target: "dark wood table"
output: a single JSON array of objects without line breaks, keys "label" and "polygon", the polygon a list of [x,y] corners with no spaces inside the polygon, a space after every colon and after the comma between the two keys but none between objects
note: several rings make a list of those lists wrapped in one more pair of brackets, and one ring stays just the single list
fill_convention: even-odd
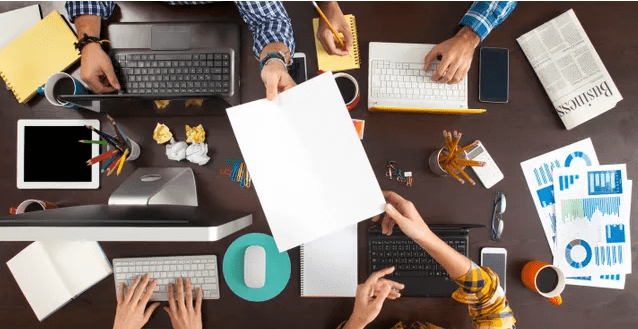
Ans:
[{"label": "dark wood table", "polygon": [[[502,25],[490,34],[482,45],[510,48],[510,99],[508,104],[484,104],[478,102],[478,55],[469,72],[470,108],[488,108],[488,113],[471,116],[367,113],[365,96],[351,113],[353,118],[366,120],[364,145],[382,188],[396,191],[414,203],[428,223],[476,223],[489,225],[495,190],[508,193],[508,206],[504,218],[506,223],[502,241],[491,242],[489,228],[475,229],[471,232],[470,258],[478,262],[480,247],[495,246],[508,248],[507,294],[520,328],[634,328],[638,326],[638,278],[628,274],[625,290],[617,290],[567,286],[563,294],[564,304],[557,307],[525,288],[519,279],[523,263],[533,259],[551,262],[552,257],[520,167],[520,162],[590,136],[602,164],[628,163],[629,179],[638,177],[638,116],[635,110],[638,106],[638,39],[634,28],[638,10],[637,3],[614,3],[522,2]],[[118,177],[102,177],[100,189],[85,191],[17,190],[16,185],[16,120],[32,118],[99,118],[104,126],[107,122],[103,116],[53,107],[40,95],[25,105],[19,105],[8,90],[0,87],[0,155],[0,208],[4,211],[28,198],[48,200],[66,206],[107,202],[108,197],[136,167],[161,166],[189,166],[195,171],[200,204],[216,204],[227,209],[249,211],[254,214],[254,225],[220,241],[208,243],[100,243],[109,258],[190,254],[217,254],[221,258],[229,244],[241,235],[251,232],[270,232],[254,189],[242,189],[219,173],[226,159],[242,156],[225,113],[203,117],[121,118],[118,123],[142,146],[142,155]],[[571,8],[574,10],[624,98],[616,108],[571,131],[564,129],[539,81],[517,43],[516,38]],[[260,303],[247,302],[231,292],[226,284],[221,285],[221,299],[204,302],[203,319],[206,328],[334,328],[351,314],[353,303],[351,298],[299,298],[299,250],[295,248],[289,252],[292,262],[292,272],[289,284],[280,295],[269,301]],[[363,63],[361,69],[352,71],[366,96],[368,43],[372,41],[430,43],[442,42],[456,32],[458,22],[469,6],[470,2],[343,2],[343,12],[356,14]],[[106,328],[112,326],[116,303],[112,276],[103,280],[40,324],[15,282],[5,263],[29,243],[0,243],[0,328]],[[449,178],[437,177],[428,170],[427,158],[441,143],[442,129],[459,129],[465,142],[481,139],[505,175],[505,179],[491,189],[462,185]],[[402,298],[396,301],[388,301],[370,328],[388,328],[397,321],[424,320],[448,328],[471,328],[467,307],[447,298]],[[207,20],[229,17],[241,21],[236,9],[230,3],[201,6],[170,6],[164,3],[122,2],[113,19],[121,22]],[[180,137],[184,138],[184,125],[204,124],[213,161],[204,166],[166,160],[164,149],[152,140],[152,131],[157,121],[165,123]],[[294,27],[298,51],[306,53],[311,76],[317,69],[311,19],[317,15],[309,2],[285,3]],[[264,97],[264,88],[258,74],[258,65],[252,55],[252,36],[242,23],[241,99],[246,102]],[[401,167],[414,171],[414,186],[406,187],[385,178],[383,170],[387,160],[399,161]],[[370,224],[365,222],[359,225],[359,281],[364,281],[367,275],[365,227]],[[146,327],[167,328],[171,323],[163,310],[157,310]],[[55,10],[65,13],[63,3],[42,3],[43,15]],[[28,2],[2,2],[0,12],[27,6]],[[335,172],[347,172],[335,158]]]}]

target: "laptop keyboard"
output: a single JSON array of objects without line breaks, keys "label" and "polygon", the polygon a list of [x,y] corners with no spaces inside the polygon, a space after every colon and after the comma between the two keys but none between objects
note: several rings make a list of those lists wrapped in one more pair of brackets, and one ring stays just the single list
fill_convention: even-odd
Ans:
[{"label": "laptop keyboard", "polygon": [[129,53],[125,54],[115,54],[114,65],[120,83],[125,93],[135,95],[145,95],[172,96],[201,94],[206,95],[218,94],[224,96],[232,96],[230,93],[232,84],[231,57],[230,53],[175,53],[165,54],[157,53],[153,54],[145,53],[134,54]]},{"label": "laptop keyboard", "polygon": [[465,80],[457,84],[440,83],[431,81],[431,77],[438,67],[440,62],[434,62],[426,73],[423,69],[425,64],[421,63],[408,63],[377,60],[373,60],[371,64],[372,66],[370,93],[372,97],[378,98],[401,99],[418,99],[440,101],[466,101],[467,93],[467,85]]},{"label": "laptop keyboard", "polygon": [[[368,235],[369,247],[369,260],[370,268],[372,272],[391,266],[395,266],[395,271],[391,276],[398,277],[441,277],[448,278],[448,274],[440,264],[415,242],[409,238],[401,237]],[[467,242],[464,238],[444,237],[440,237],[449,245],[462,254],[467,256]]]}]

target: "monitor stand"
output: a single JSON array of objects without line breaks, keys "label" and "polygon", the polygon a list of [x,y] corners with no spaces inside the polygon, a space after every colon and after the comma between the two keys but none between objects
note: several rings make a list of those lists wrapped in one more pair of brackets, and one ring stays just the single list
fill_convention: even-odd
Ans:
[{"label": "monitor stand", "polygon": [[109,205],[169,205],[198,206],[197,194],[195,182],[194,174],[191,168],[181,167],[175,167],[171,168],[138,168],[117,190],[113,192],[108,202]]}]

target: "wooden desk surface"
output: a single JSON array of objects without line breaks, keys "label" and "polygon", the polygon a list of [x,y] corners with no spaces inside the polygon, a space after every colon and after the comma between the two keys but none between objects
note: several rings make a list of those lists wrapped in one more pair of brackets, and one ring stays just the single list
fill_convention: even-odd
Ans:
[{"label": "wooden desk surface", "polygon": [[[508,207],[504,217],[506,224],[501,243],[490,242],[488,228],[471,231],[470,257],[478,262],[480,247],[495,246],[508,248],[507,294],[520,328],[634,328],[638,326],[638,278],[629,274],[624,291],[568,286],[563,293],[564,305],[555,307],[523,286],[519,277],[523,264],[532,259],[550,262],[552,258],[520,167],[520,162],[590,136],[602,164],[628,163],[629,178],[638,178],[638,116],[635,111],[638,106],[638,45],[634,25],[638,12],[638,3],[615,3],[522,2],[502,25],[492,32],[482,45],[510,48],[510,100],[508,104],[484,104],[478,102],[478,57],[476,53],[469,75],[470,108],[488,108],[488,113],[472,116],[451,116],[416,114],[375,114],[366,112],[366,97],[352,112],[352,117],[366,120],[364,145],[382,188],[394,190],[413,202],[429,223],[489,223],[495,189],[508,193]],[[242,189],[218,173],[227,158],[240,157],[240,152],[226,116],[154,118],[122,118],[118,121],[125,131],[142,146],[142,155],[118,177],[102,177],[100,190],[82,191],[17,190],[15,180],[16,120],[30,118],[98,118],[107,125],[105,118],[88,113],[56,108],[39,96],[25,105],[19,105],[8,90],[0,87],[0,141],[0,191],[0,210],[5,211],[27,198],[43,199],[65,205],[106,203],[109,196],[136,167],[159,166],[190,166],[195,172],[200,202],[253,212],[255,223],[249,228],[214,243],[101,243],[109,258],[122,257],[213,253],[221,256],[233,239],[250,232],[270,232],[254,189]],[[530,65],[516,42],[517,37],[570,9],[574,10],[624,98],[616,108],[571,131],[565,130]],[[290,251],[292,274],[289,284],[278,297],[263,303],[247,302],[234,295],[224,283],[221,288],[221,300],[205,301],[203,315],[205,328],[334,328],[352,312],[353,299],[299,298],[299,248]],[[469,2],[390,3],[376,2],[343,2],[342,11],[356,15],[363,63],[361,69],[352,72],[367,95],[367,46],[370,41],[440,43],[456,32],[458,22],[469,6]],[[4,263],[29,244],[25,243],[0,243],[0,326],[4,328],[107,328],[112,326],[116,303],[112,277],[106,278],[40,324],[37,320]],[[427,158],[441,143],[441,129],[459,129],[465,142],[481,139],[505,175],[505,179],[490,190],[458,184],[451,179],[436,177],[428,169]],[[449,299],[402,299],[385,303],[382,312],[370,328],[388,328],[397,321],[425,320],[447,328],[471,328],[466,306]],[[166,123],[179,138],[184,138],[184,125],[204,124],[213,161],[202,167],[183,162],[177,163],[166,159],[163,146],[156,145],[150,136],[157,121]],[[162,3],[119,3],[118,21],[207,20],[228,15],[240,19],[232,3],[192,7],[175,7]],[[285,3],[294,25],[297,48],[308,56],[308,72],[316,72],[316,57],[311,20],[317,13],[309,3]],[[252,52],[252,37],[243,23],[242,103],[264,97],[264,90]],[[387,160],[399,161],[401,167],[414,171],[414,187],[408,188],[387,179],[382,172]],[[147,328],[169,328],[171,323],[163,310],[157,310]],[[366,279],[364,222],[360,227],[360,282]],[[43,15],[55,9],[65,13],[62,2],[42,4]],[[26,6],[27,2],[2,2],[0,12]],[[336,171],[347,172],[347,168],[336,167]]]}]

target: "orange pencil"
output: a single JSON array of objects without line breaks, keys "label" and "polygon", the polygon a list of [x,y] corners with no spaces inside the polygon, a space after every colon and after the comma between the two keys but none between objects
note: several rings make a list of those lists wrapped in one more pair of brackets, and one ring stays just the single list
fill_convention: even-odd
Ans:
[{"label": "orange pencil", "polygon": [[475,181],[468,176],[467,173],[466,173],[456,165],[454,164],[455,163],[451,164],[451,167],[458,172],[468,181],[473,185],[476,185]]},{"label": "orange pencil", "polygon": [[444,169],[453,177],[457,179],[457,180],[463,184],[466,182],[453,172],[450,167],[446,165]]},{"label": "orange pencil", "polygon": [[477,141],[474,142],[458,150],[458,152],[459,154],[473,147],[478,145],[480,143]]},{"label": "orange pencil", "polygon": [[318,12],[321,17],[324,21],[335,37],[338,41],[343,50],[347,49],[342,39],[339,35],[339,34],[330,23],[327,18],[323,12],[319,7],[315,1],[312,1],[312,3]]},{"label": "orange pencil", "polygon": [[480,167],[486,166],[486,163],[481,161],[469,160],[467,159],[457,158],[453,160],[453,162],[454,164],[462,166],[482,166]]},{"label": "orange pencil", "polygon": [[120,156],[119,158],[110,165],[109,166],[107,169],[107,176],[110,176],[113,172],[121,160],[122,158],[122,156]]}]

